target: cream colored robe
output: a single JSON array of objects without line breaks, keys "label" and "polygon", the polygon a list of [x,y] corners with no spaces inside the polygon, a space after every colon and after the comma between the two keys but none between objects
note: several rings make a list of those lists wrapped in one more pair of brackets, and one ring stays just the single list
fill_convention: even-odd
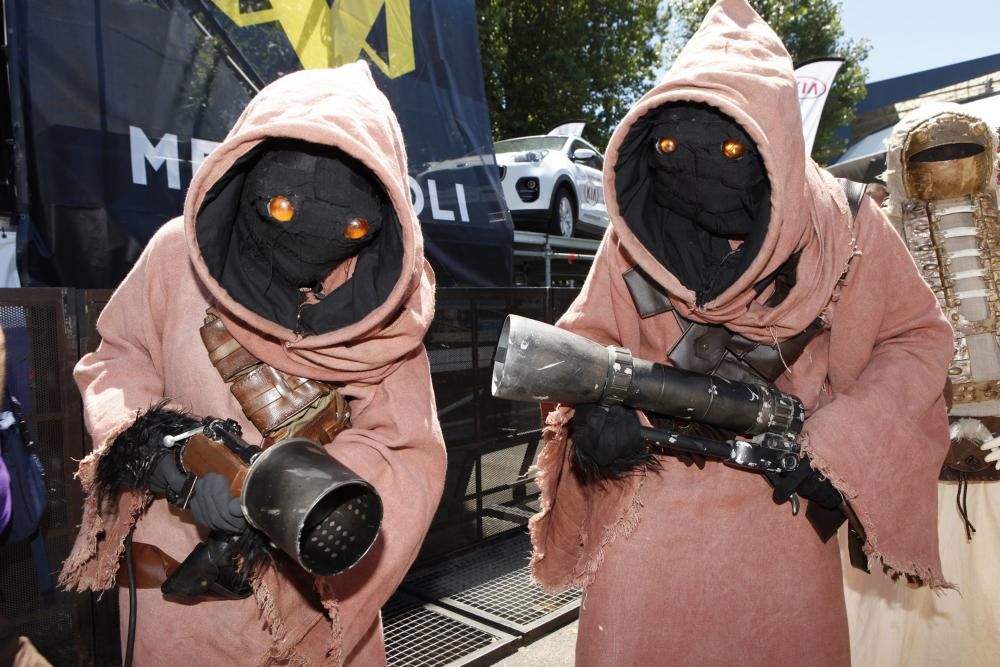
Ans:
[{"label": "cream colored robe", "polygon": [[[960,591],[941,594],[931,590],[897,586],[879,573],[869,577],[852,570],[845,571],[845,592],[851,636],[852,657],[858,665],[905,666],[959,665],[973,667],[984,667],[1000,663],[1000,481],[969,482],[966,496],[969,518],[976,531],[971,541],[967,539],[964,522],[956,504],[957,482],[940,481],[938,485],[938,517],[940,552],[943,570]],[[956,104],[939,102],[925,105],[907,114],[894,129],[888,142],[886,179],[890,195],[889,218],[898,225],[902,224],[902,203],[907,200],[903,177],[905,166],[902,154],[907,136],[930,120],[942,115],[959,114],[978,118]],[[964,417],[997,415],[1000,410],[1000,401],[953,405],[952,415]],[[994,368],[996,351],[988,350],[979,358],[984,349],[980,347],[972,355],[973,364],[980,368]],[[987,150],[994,152],[998,141],[993,134]],[[996,164],[989,182],[995,184]],[[986,358],[991,351],[995,359]]]}]

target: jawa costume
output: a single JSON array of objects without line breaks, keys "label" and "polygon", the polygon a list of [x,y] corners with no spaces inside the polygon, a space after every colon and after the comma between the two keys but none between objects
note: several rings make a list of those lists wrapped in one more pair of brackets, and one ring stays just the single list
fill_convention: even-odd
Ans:
[{"label": "jawa costume", "polygon": [[938,520],[942,566],[963,594],[939,596],[928,590],[894,586],[882,576],[863,577],[848,571],[845,593],[851,630],[852,655],[858,664],[883,665],[992,664],[1000,653],[996,632],[1000,625],[1000,580],[995,567],[1000,554],[1000,472],[991,460],[1000,450],[1000,288],[1000,212],[997,199],[996,170],[997,135],[986,120],[952,103],[931,103],[908,113],[894,128],[887,147],[888,213],[954,328],[954,355],[949,372],[951,449],[944,463],[938,488]]},{"label": "jawa costume", "polygon": [[[766,372],[737,359],[765,351],[779,364],[775,387],[802,400],[807,414],[800,440],[807,476],[780,490],[826,505],[835,486],[855,511],[868,539],[864,546],[872,564],[934,587],[947,586],[939,566],[936,536],[936,479],[947,448],[947,422],[942,394],[951,347],[951,331],[893,228],[869,199],[853,218],[843,186],[804,155],[792,61],[777,36],[743,0],[723,0],[714,5],[665,78],[630,110],[610,140],[605,165],[605,189],[611,222],[581,294],[557,325],[600,343],[626,347],[635,357],[683,367],[709,362],[700,372]],[[578,665],[729,664],[848,664],[850,656],[838,541],[822,542],[808,522],[772,499],[772,489],[765,477],[714,462],[666,455],[607,434],[636,430],[620,412],[590,423],[595,406],[575,406],[588,415],[587,424],[574,424],[574,407],[560,406],[546,417],[546,444],[538,462],[542,511],[532,519],[533,575],[549,591],[574,586],[585,589],[576,653]],[[575,459],[596,430],[598,448],[615,447],[633,472],[587,481]],[[796,338],[815,327],[803,350],[795,350]],[[705,334],[692,342],[683,331]],[[722,335],[722,350],[710,339]],[[569,434],[588,436],[583,444]]]},{"label": "jawa costume", "polygon": [[[160,229],[99,317],[100,347],[80,361],[74,372],[95,450],[81,463],[79,473],[86,496],[82,527],[60,578],[66,588],[101,590],[115,586],[127,534],[134,528],[134,545],[150,545],[179,562],[204,538],[211,511],[195,520],[157,495],[125,489],[114,502],[98,503],[94,486],[105,458],[115,456],[122,435],[168,398],[168,406],[195,416],[237,420],[246,441],[261,444],[263,424],[274,439],[288,433],[268,411],[299,388],[320,385],[331,404],[317,414],[287,424],[322,442],[330,455],[376,488],[385,507],[380,536],[354,569],[333,577],[312,577],[281,554],[251,578],[253,594],[246,599],[179,604],[165,599],[158,587],[139,588],[135,653],[137,664],[204,665],[265,664],[381,664],[385,659],[379,611],[415,558],[442,491],[446,459],[422,339],[433,316],[433,274],[423,258],[421,232],[410,201],[405,148],[396,118],[363,62],[335,69],[301,71],[276,80],[253,99],[224,142],[206,160],[191,182],[183,214]],[[277,379],[242,393],[245,363],[228,364],[236,356]],[[240,521],[216,506],[215,519]],[[343,426],[347,407],[351,426],[330,439]],[[199,335],[207,318],[210,330]]]}]

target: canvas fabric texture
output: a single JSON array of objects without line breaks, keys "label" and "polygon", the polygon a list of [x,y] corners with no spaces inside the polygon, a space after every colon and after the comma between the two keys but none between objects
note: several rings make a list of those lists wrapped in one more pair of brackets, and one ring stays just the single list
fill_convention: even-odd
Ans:
[{"label": "canvas fabric texture", "polygon": [[995,564],[1000,550],[1000,482],[969,482],[967,494],[968,517],[977,530],[971,541],[967,539],[964,524],[956,506],[957,482],[941,481],[938,487],[938,511],[940,554],[943,570],[959,589],[943,595],[929,589],[901,586],[879,572],[869,575],[845,568],[845,598],[850,630],[851,654],[855,665],[872,665],[926,667],[945,665],[984,667],[995,664],[1000,648],[996,630],[1000,627],[1000,578],[996,574]]}]

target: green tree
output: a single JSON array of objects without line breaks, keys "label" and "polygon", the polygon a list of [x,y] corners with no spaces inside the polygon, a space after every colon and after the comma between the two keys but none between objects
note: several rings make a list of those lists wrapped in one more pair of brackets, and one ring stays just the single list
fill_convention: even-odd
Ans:
[{"label": "green tree", "polygon": [[578,120],[588,121],[584,136],[603,149],[617,122],[632,104],[651,86],[652,79],[662,62],[660,37],[666,33],[668,15],[660,0],[477,0],[480,43],[486,94],[495,139],[544,133],[560,123]]},{"label": "green tree", "polygon": [[[866,95],[865,83],[867,71],[862,64],[871,49],[866,40],[853,40],[845,38],[841,23],[839,0],[750,0],[751,5],[782,39],[796,65],[815,58],[836,56],[844,59],[826,102],[812,152],[813,159],[823,165],[844,151],[846,141],[836,137],[836,130],[851,123],[855,116],[854,107]],[[676,30],[669,46],[676,53],[697,29],[710,7],[714,4],[714,0],[669,0],[669,7],[676,21]]]}]

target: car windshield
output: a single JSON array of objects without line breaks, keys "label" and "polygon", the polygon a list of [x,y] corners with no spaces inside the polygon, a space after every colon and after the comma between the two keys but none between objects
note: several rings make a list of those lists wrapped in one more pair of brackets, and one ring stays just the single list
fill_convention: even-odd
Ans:
[{"label": "car windshield", "polygon": [[561,149],[568,139],[564,136],[541,136],[537,137],[529,137],[505,140],[494,143],[494,148],[496,153],[503,153],[522,152],[540,150],[556,150]]}]

